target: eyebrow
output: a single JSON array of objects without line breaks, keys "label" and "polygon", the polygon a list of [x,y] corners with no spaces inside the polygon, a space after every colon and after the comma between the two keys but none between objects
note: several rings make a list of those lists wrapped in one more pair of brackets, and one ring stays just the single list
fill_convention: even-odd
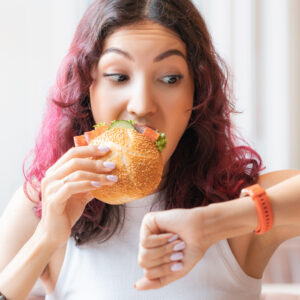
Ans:
[{"label": "eyebrow", "polygon": [[[180,51],[177,49],[171,49],[162,53],[156,57],[154,58],[153,62],[158,62],[171,56],[176,55],[181,57],[185,59],[186,61],[186,58],[184,54]],[[118,48],[107,48],[102,54],[102,56],[109,53],[115,53],[119,54],[132,61],[134,61],[133,57],[127,52],[124,51]]]}]

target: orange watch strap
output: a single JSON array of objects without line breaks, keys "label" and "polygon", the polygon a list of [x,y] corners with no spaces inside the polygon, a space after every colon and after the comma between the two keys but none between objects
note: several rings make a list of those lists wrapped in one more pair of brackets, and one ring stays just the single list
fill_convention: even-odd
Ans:
[{"label": "orange watch strap", "polygon": [[270,201],[264,189],[258,184],[253,185],[243,189],[241,193],[243,197],[244,196],[249,196],[254,200],[258,216],[258,225],[254,232],[257,234],[262,234],[272,229],[274,217],[273,219],[273,213]]}]

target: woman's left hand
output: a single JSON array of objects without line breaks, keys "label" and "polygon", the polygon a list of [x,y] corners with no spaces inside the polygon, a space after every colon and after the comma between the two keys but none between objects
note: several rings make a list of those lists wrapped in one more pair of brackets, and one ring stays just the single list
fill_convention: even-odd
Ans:
[{"label": "woman's left hand", "polygon": [[[139,290],[158,289],[186,275],[203,256],[208,248],[211,244],[208,240],[203,238],[203,228],[205,207],[194,209],[174,209],[163,211],[148,213],[143,219],[140,232],[140,238],[138,258],[138,263],[144,270],[144,277],[140,279],[135,283],[134,287]],[[179,249],[174,248],[177,244]],[[169,241],[170,237],[172,241]]]}]

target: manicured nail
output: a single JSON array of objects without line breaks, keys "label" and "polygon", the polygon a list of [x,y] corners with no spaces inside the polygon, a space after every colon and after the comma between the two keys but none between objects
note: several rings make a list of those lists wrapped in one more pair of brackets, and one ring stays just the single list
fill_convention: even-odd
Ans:
[{"label": "manicured nail", "polygon": [[185,243],[184,242],[180,242],[180,243],[175,245],[173,249],[175,251],[183,250],[185,247]]},{"label": "manicured nail", "polygon": [[114,182],[118,182],[118,176],[112,175],[108,175],[106,176],[108,180]]},{"label": "manicured nail", "polygon": [[99,151],[103,153],[105,153],[109,151],[111,149],[107,146],[100,145],[98,148]]},{"label": "manicured nail", "polygon": [[173,264],[171,267],[172,272],[173,271],[177,271],[182,269],[183,267],[182,263],[175,263],[177,264]]},{"label": "manicured nail", "polygon": [[170,260],[174,261],[179,260],[181,260],[183,257],[183,253],[181,252],[176,252],[178,253],[174,253],[170,256]]},{"label": "manicured nail", "polygon": [[116,165],[115,164],[114,162],[106,161],[102,163],[104,164],[103,165],[105,168],[114,169]]},{"label": "manicured nail", "polygon": [[171,242],[177,240],[179,236],[177,234],[168,239],[168,242]]},{"label": "manicured nail", "polygon": [[97,188],[101,186],[101,183],[96,181],[91,181],[91,185]]}]

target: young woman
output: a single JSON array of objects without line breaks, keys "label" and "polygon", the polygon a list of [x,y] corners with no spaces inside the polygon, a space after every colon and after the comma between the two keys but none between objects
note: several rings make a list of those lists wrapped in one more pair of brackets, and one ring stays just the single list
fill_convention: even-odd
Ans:
[{"label": "young woman", "polygon": [[[257,223],[253,201],[248,199],[224,202],[239,197],[241,189],[259,181],[262,186],[266,187],[296,174],[293,170],[259,177],[262,166],[258,154],[247,146],[237,146],[239,142],[232,129],[230,114],[234,112],[223,64],[214,49],[204,21],[192,3],[186,0],[98,0],[93,2],[80,22],[68,53],[59,69],[57,81],[49,96],[46,113],[37,139],[32,166],[25,172],[26,179],[23,187],[16,192],[1,219],[3,229],[0,234],[0,292],[9,299],[25,299],[39,276],[43,282],[47,293],[46,299],[190,299],[258,299],[261,285],[260,277],[268,260],[280,242],[296,233],[296,224],[277,223],[284,229],[275,228],[265,235],[252,235]],[[112,206],[92,198],[90,193],[96,186],[117,184],[117,177],[108,176],[115,166],[106,163],[106,156],[110,149],[91,146],[73,147],[73,137],[91,129],[96,123],[122,119],[135,121],[158,129],[166,134],[168,144],[163,153],[164,171],[162,181],[158,189],[144,198],[124,205]],[[157,288],[184,277],[161,289],[144,292],[137,291],[133,285],[144,274],[137,261],[145,270],[145,277],[136,283],[136,289]],[[143,217],[151,210],[165,210],[157,215],[146,215],[141,230],[141,242],[139,247],[139,233]],[[282,212],[274,210],[275,217]],[[100,158],[93,161],[90,157]]]}]

